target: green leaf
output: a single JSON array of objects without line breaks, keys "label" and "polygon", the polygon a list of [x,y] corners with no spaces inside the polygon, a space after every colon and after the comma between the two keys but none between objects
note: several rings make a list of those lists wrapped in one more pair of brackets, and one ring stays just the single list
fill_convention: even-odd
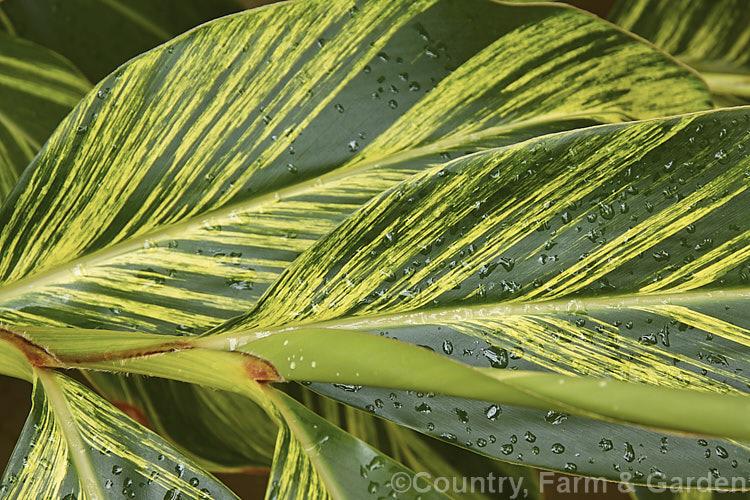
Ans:
[{"label": "green leaf", "polygon": [[156,2],[145,0],[99,0],[95,1],[79,0],[68,0],[61,2],[50,0],[5,0],[0,8],[0,17],[5,17],[7,26],[18,35],[59,52],[72,61],[93,81],[99,80],[129,59],[158,45],[206,21],[242,10],[241,2],[229,0],[163,0]]},{"label": "green leaf", "polygon": [[202,466],[213,471],[232,472],[248,472],[270,468],[277,431],[276,425],[258,405],[244,396],[167,379],[153,378],[134,375],[129,377],[96,377],[95,382],[98,390],[119,406],[124,403],[127,408],[138,409],[151,429],[177,445]]},{"label": "green leaf", "polygon": [[[199,333],[249,309],[291,261],[372,196],[445,157],[601,121],[619,121],[709,107],[709,97],[702,82],[663,53],[598,19],[564,6],[513,6],[482,0],[360,3],[354,10],[349,2],[320,0],[280,4],[211,22],[131,61],[98,85],[63,123],[0,214],[0,319],[15,324],[138,330],[149,333]],[[171,392],[155,390],[150,397],[180,405]]]},{"label": "green leaf", "polygon": [[[750,408],[750,400],[745,397],[659,387],[587,377],[570,376],[521,370],[505,371],[470,367],[444,358],[427,350],[403,342],[357,332],[334,330],[303,330],[279,333],[251,341],[245,345],[246,340],[233,336],[226,341],[238,344],[238,349],[270,361],[285,379],[298,381],[352,383],[373,387],[417,391],[481,400],[498,400],[513,405],[541,409],[551,409],[614,422],[635,424],[685,433],[704,434],[750,440],[750,423],[743,417]],[[691,419],[679,420],[686,406],[693,408]],[[590,392],[609,393],[606,399],[590,398]],[[195,342],[201,347],[208,343]]]},{"label": "green leaf", "polygon": [[0,485],[3,498],[106,498],[134,494],[144,498],[225,498],[237,498],[214,478],[183,457],[161,438],[137,424],[83,386],[60,374],[43,370],[36,370],[32,410]]},{"label": "green leaf", "polygon": [[[708,96],[698,78],[649,46],[584,13],[561,6],[514,6],[479,0],[468,3],[445,0],[369,2],[354,10],[349,2],[305,1],[272,6],[211,22],[133,60],[99,84],[63,122],[1,212],[0,317],[8,323],[137,329],[148,333],[198,333],[250,308],[279,273],[299,254],[370,197],[441,158],[439,153],[462,152],[593,122],[645,117],[709,106]],[[472,38],[461,36],[471,26]]]},{"label": "green leaf", "polygon": [[0,203],[4,200],[15,184],[22,171],[45,142],[59,122],[73,107],[91,86],[74,66],[58,54],[35,44],[0,32],[0,101]]},{"label": "green leaf", "polygon": [[750,104],[750,10],[745,0],[725,0],[717,2],[678,0],[667,2],[656,0],[619,0],[609,17],[613,22],[653,42],[699,71],[717,97],[717,104]]},{"label": "green leaf", "polygon": [[18,341],[13,334],[0,325],[0,374],[6,375],[31,382],[33,378],[33,372],[32,367],[22,350],[18,348]]},{"label": "green leaf", "polygon": [[[402,466],[318,416],[288,396],[277,391],[267,391],[275,405],[281,425],[267,499],[327,499],[378,498],[397,493],[399,498],[449,498],[433,490],[428,482]],[[403,491],[400,480],[416,486]]]},{"label": "green leaf", "polygon": [[110,370],[159,376],[231,391],[250,397],[270,414],[275,416],[280,428],[276,446],[269,490],[269,498],[330,498],[341,499],[361,497],[366,493],[379,497],[391,486],[387,483],[394,473],[406,474],[417,488],[412,492],[407,492],[406,497],[411,498],[422,489],[428,494],[427,498],[444,498],[429,491],[427,481],[412,477],[412,473],[396,462],[381,455],[370,447],[306,409],[286,395],[264,386],[259,386],[249,375],[246,365],[248,357],[240,353],[193,348],[185,350],[162,353],[158,356],[129,358],[116,361],[99,361],[76,364],[81,368]]},{"label": "green leaf", "polygon": [[[735,109],[568,132],[469,156],[418,175],[373,200],[297,260],[252,312],[213,331],[213,342],[233,340],[235,348],[290,329],[333,328],[379,334],[423,346],[468,365],[499,369],[498,378],[532,370],[573,377],[590,377],[586,391],[569,394],[590,405],[613,404],[619,389],[608,392],[611,383],[632,382],[634,392],[652,386],[732,395],[735,399],[747,393],[747,332],[750,321],[743,306],[748,293],[747,184],[750,108]],[[581,474],[642,482],[652,473],[676,478],[709,476],[713,484],[746,474],[749,455],[744,443],[688,437],[569,415],[521,408],[518,400],[473,401],[439,395],[427,400],[412,393],[359,386],[355,373],[344,386],[311,385],[314,390],[416,429],[502,459]],[[652,418],[650,402],[621,409]],[[670,412],[692,416],[694,409],[686,399]],[[538,395],[553,390],[541,382],[528,386]],[[411,362],[401,361],[402,378],[411,375]],[[466,397],[475,397],[476,383],[463,388]],[[691,419],[674,417],[673,429]],[[384,377],[379,386],[387,386],[396,380]],[[210,335],[198,343],[211,346]],[[430,412],[418,409],[425,402]]]},{"label": "green leaf", "polygon": [[[481,477],[507,478],[506,482],[512,478],[514,484],[523,484],[525,497],[534,500],[541,497],[538,481],[533,469],[514,465],[491,459],[451,445],[377,417],[367,412],[340,403],[329,398],[320,396],[306,389],[302,386],[290,384],[282,387],[286,392],[328,421],[367,443],[412,470],[429,474],[428,478],[444,477],[449,478],[457,478],[457,489],[462,489],[462,478]],[[506,485],[502,492],[498,492],[497,483],[491,492],[485,483],[484,492],[478,485],[472,489],[469,485],[460,498],[483,500],[494,498],[513,499],[512,489]]]}]

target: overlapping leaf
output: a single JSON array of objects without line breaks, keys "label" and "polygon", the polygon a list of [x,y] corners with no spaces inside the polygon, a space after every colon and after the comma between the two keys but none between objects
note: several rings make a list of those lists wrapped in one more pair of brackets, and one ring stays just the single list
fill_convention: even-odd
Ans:
[{"label": "overlapping leaf", "polygon": [[[279,413],[281,425],[267,499],[325,499],[380,498],[394,495],[398,498],[449,498],[433,490],[427,481],[360,441],[345,433],[324,419],[316,415],[285,394],[273,391],[271,394]],[[415,487],[405,487],[407,481]]]},{"label": "overlapping leaf", "polygon": [[90,84],[69,62],[59,55],[33,43],[0,32],[0,203],[4,200],[15,184],[20,174],[44,143],[61,120],[90,88]]},{"label": "overlapping leaf", "polygon": [[[111,400],[135,413],[160,435],[177,444],[205,468],[228,472],[250,472],[269,469],[271,463],[277,431],[276,425],[259,406],[244,396],[229,392],[201,388],[182,382],[134,375],[126,378],[97,376],[95,380],[96,387]],[[177,401],[182,406],[174,408]]]},{"label": "overlapping leaf", "polygon": [[[2,319],[12,323],[123,327],[158,333],[199,332],[248,309],[285,266],[297,255],[368,198],[452,151],[464,151],[597,121],[647,117],[709,105],[700,80],[648,46],[583,13],[560,6],[513,6],[484,1],[367,2],[360,6],[309,0],[279,5],[216,20],[138,58],[102,82],[63,123],[0,213],[2,258],[0,268]],[[471,26],[472,38],[458,36]]]},{"label": "overlapping leaf", "polygon": [[648,39],[698,70],[708,83],[713,93],[717,94],[717,105],[750,104],[750,8],[745,0],[726,0],[715,2],[695,0],[675,0],[668,2],[653,0],[619,0],[609,18],[617,24]]},{"label": "overlapping leaf", "polygon": [[135,423],[85,387],[62,375],[53,372],[37,371],[31,413],[0,485],[0,497],[16,499],[43,498],[114,498],[131,497],[160,499],[165,498],[223,499],[237,497],[213,477],[180,455],[166,441]]},{"label": "overlapping leaf", "polygon": [[[561,6],[509,6],[486,1],[427,1],[362,3],[307,1],[279,5],[219,20],[193,31],[137,59],[103,81],[65,121],[2,212],[0,318],[10,323],[60,326],[130,328],[153,333],[197,333],[250,308],[265,289],[294,258],[367,199],[410,174],[448,156],[594,122],[649,117],[709,106],[703,83],[664,54],[583,13]],[[157,391],[151,396],[162,399],[169,395]]]},{"label": "overlapping leaf", "polygon": [[[562,375],[607,378],[698,391],[743,395],[747,390],[747,315],[743,304],[747,296],[747,184],[750,108],[737,109],[565,133],[468,157],[418,175],[374,200],[296,261],[250,315],[230,322],[214,333],[238,346],[283,329],[323,327],[377,333],[427,347],[468,365],[554,372]],[[479,402],[363,387],[312,386],[318,391],[393,420],[496,457],[544,467],[619,479],[622,472],[637,483],[653,473],[666,478],[707,475],[710,481],[747,476],[748,453],[746,444],[687,437],[556,413],[524,409],[497,401]],[[591,388],[582,397],[605,401],[614,397]],[[647,416],[650,407],[630,408]]]},{"label": "overlapping leaf", "polygon": [[484,489],[478,484],[468,487],[461,493],[460,498],[483,500],[491,498],[513,499],[513,490],[507,484],[510,480],[524,487],[524,497],[533,500],[541,498],[537,476],[533,470],[496,460],[489,460],[484,456],[451,445],[377,417],[368,412],[344,405],[329,398],[320,396],[298,385],[295,387],[288,385],[283,390],[291,393],[309,409],[314,411],[331,423],[341,428],[414,471],[422,472],[426,478],[456,478],[457,490],[462,490],[463,478],[480,477],[509,478],[501,480],[506,484],[502,491],[498,491],[497,483],[492,489],[485,481]]},{"label": "overlapping leaf", "polygon": [[242,10],[242,2],[229,0],[213,0],[209,2],[198,0],[170,0],[155,2],[144,0],[129,1],[115,0],[68,0],[62,3],[51,0],[5,0],[0,8],[0,29],[35,42],[59,52],[72,61],[93,81],[101,79],[129,59],[186,31],[209,20]]}]

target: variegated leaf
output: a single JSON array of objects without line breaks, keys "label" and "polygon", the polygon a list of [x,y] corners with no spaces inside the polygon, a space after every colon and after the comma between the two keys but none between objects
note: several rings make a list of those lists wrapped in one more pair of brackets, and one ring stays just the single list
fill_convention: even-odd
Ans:
[{"label": "variegated leaf", "polygon": [[[569,376],[602,378],[708,393],[743,395],[747,392],[748,353],[746,301],[748,274],[747,184],[750,108],[735,109],[563,133],[467,157],[416,176],[375,199],[298,259],[250,314],[227,323],[198,343],[231,342],[236,347],[277,332],[322,327],[374,333],[425,346],[467,365],[548,372]],[[651,473],[664,478],[707,475],[712,482],[749,477],[747,444],[722,440],[700,439],[504,404],[503,399],[483,402],[436,396],[428,401],[413,393],[358,386],[353,378],[349,387],[313,385],[316,390],[384,417],[499,458],[583,474],[643,482]],[[580,396],[595,405],[616,399],[618,390],[605,383],[600,391],[592,386]],[[627,409],[651,419],[653,407],[645,404]]]},{"label": "variegated leaf", "polygon": [[[561,6],[516,6],[478,0],[469,3],[447,0],[351,3],[308,0],[272,6],[212,22],[136,59],[99,84],[62,124],[1,212],[0,317],[10,323],[136,328],[150,333],[199,332],[248,309],[290,261],[368,198],[451,152],[462,152],[593,122],[639,118],[708,106],[708,99],[700,81],[659,52],[586,14]],[[459,36],[471,27],[472,38]]]},{"label": "variegated leaf", "polygon": [[[318,416],[285,394],[271,390],[269,394],[274,402],[281,423],[270,483],[266,498],[270,500],[281,499],[328,499],[337,500],[391,497],[409,499],[443,499],[449,497],[434,490],[428,482],[402,466]],[[407,481],[415,487],[405,487]]]},{"label": "variegated leaf", "polygon": [[34,379],[33,407],[16,448],[0,484],[0,497],[19,500],[47,498],[80,499],[127,498],[162,499],[228,499],[237,497],[213,477],[182,456],[164,440],[131,420],[85,387],[60,374],[37,369]]},{"label": "variegated leaf", "polygon": [[294,258],[374,194],[445,157],[590,123],[648,117],[707,107],[710,101],[701,81],[664,54],[597,19],[563,6],[512,6],[483,0],[351,3],[306,1],[278,5],[212,22],[130,62],[101,83],[63,123],[14,196],[1,211],[0,319],[16,324],[137,329],[149,333],[198,333],[250,308],[265,289]]},{"label": "variegated leaf", "polygon": [[655,43],[699,71],[716,97],[717,105],[750,104],[750,6],[746,0],[703,1],[699,0],[672,0],[667,2],[656,0],[619,0],[610,16],[613,22]]},{"label": "variegated leaf", "polygon": [[89,89],[90,85],[77,69],[60,55],[28,41],[0,32],[0,203],[4,200],[17,181],[20,174],[45,142],[57,125]]}]

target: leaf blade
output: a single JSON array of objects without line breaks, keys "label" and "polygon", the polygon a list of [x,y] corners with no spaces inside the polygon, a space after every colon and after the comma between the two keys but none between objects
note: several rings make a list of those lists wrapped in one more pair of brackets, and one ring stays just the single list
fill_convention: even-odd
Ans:
[{"label": "leaf blade", "polygon": [[[333,328],[385,335],[435,350],[469,365],[588,376],[741,396],[746,395],[747,335],[745,254],[747,229],[745,225],[748,116],[746,107],[564,133],[466,157],[413,178],[372,201],[291,266],[253,311],[213,331],[216,340],[233,336],[238,343],[295,329]],[[627,470],[634,482],[644,481],[651,466],[672,478],[688,475],[683,463],[661,455],[660,440],[688,455],[700,453],[693,440],[621,426],[598,425],[587,419],[568,420],[565,446],[542,414],[510,407],[515,439],[533,426],[535,435],[568,451],[517,456],[498,444],[478,451],[497,457],[562,470],[571,462],[578,473],[616,478]],[[469,401],[437,397],[430,402],[431,415],[385,407],[374,412],[436,436],[438,419],[444,435],[459,443],[472,442],[477,434],[463,431],[465,414],[485,442],[494,425],[482,421],[485,410],[504,401]],[[745,444],[720,441],[719,445],[734,461],[714,461],[710,452],[692,464],[694,474],[709,474],[717,481],[745,460]],[[373,412],[372,400],[387,401],[387,391],[364,387],[352,391],[316,384],[314,390]],[[613,470],[610,456],[590,436],[613,442],[613,435],[629,444]],[[415,409],[424,402],[407,392],[394,392],[404,408]],[[568,453],[591,457],[592,461],[561,462]],[[650,451],[637,464],[634,443]]]},{"label": "leaf blade", "polygon": [[[89,390],[64,376],[53,372],[36,371],[42,382],[35,384],[32,412],[3,479],[4,493],[10,498],[35,498],[44,496],[69,495],[105,498],[105,491],[116,488],[114,480],[122,481],[127,494],[131,492],[157,496],[181,493],[184,498],[237,498],[212,477],[182,457],[162,439],[129,419]],[[23,468],[24,455],[31,461]],[[198,486],[211,488],[202,492]]]}]

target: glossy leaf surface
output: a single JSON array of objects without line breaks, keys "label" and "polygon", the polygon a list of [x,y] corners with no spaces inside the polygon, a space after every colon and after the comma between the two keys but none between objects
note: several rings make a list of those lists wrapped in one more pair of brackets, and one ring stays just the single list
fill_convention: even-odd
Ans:
[{"label": "glossy leaf surface", "polygon": [[[292,260],[367,199],[425,166],[468,151],[597,122],[649,117],[709,106],[709,99],[701,81],[660,52],[587,15],[562,6],[510,6],[482,0],[361,3],[307,1],[278,5],[209,23],[131,62],[99,84],[66,121],[24,179],[17,196],[1,211],[0,318],[14,324],[136,329],[148,333],[199,333],[249,308]],[[163,404],[172,393],[154,389],[149,398],[142,392],[143,406]],[[206,458],[216,463],[226,460],[219,455]],[[197,388],[196,399],[211,398]]]},{"label": "glossy leaf surface", "polygon": [[[370,197],[454,150],[460,152],[602,120],[640,118],[708,106],[708,98],[699,79],[650,47],[585,14],[565,7],[503,5],[484,0],[369,3],[353,10],[348,2],[307,1],[272,6],[212,22],[132,61],[99,84],[61,125],[41,156],[35,160],[15,194],[0,211],[2,259],[0,263],[0,317],[10,323],[134,328],[148,333],[197,333],[248,309],[290,261]],[[459,37],[470,25],[474,34],[469,40]]]},{"label": "glossy leaf surface", "polygon": [[[270,394],[279,413],[281,423],[267,499],[324,499],[379,498],[391,496],[407,499],[444,499],[448,497],[433,490],[426,480],[414,477],[414,473],[339,429],[315,414],[285,394],[274,392]],[[399,479],[413,483],[415,488],[403,488]]]},{"label": "glossy leaf surface", "polygon": [[[375,199],[295,262],[251,313],[212,332],[241,344],[289,328],[327,327],[385,335],[429,348],[468,365],[509,370],[532,370],[718,393],[746,394],[748,318],[742,305],[747,298],[747,190],[749,109],[737,109],[569,132],[470,156],[419,175]],[[745,444],[689,437],[505,405],[502,400],[479,402],[362,387],[352,380],[348,386],[314,386],[316,390],[393,420],[496,457],[559,470],[643,481],[651,472],[673,477],[709,475],[712,480],[744,475],[748,457]],[[609,399],[605,386],[582,394],[593,401]],[[647,415],[649,406],[634,409]]]}]

